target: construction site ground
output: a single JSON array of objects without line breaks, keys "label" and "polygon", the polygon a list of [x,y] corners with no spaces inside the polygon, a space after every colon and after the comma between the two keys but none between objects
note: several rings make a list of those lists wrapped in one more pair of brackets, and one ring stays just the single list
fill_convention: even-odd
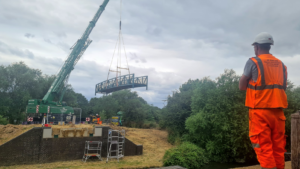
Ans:
[{"label": "construction site ground", "polygon": [[[91,169],[97,169],[101,168],[105,169],[124,168],[138,168],[159,167],[163,165],[162,161],[164,154],[166,150],[173,146],[167,141],[167,132],[162,130],[154,129],[142,129],[111,126],[114,129],[125,129],[127,138],[136,144],[143,144],[143,155],[139,156],[126,156],[122,159],[120,159],[119,164],[116,159],[112,159],[106,164],[106,158],[102,157],[103,162],[96,159],[90,159],[85,163],[80,160],[66,161],[62,161],[50,163],[27,165],[20,165],[0,167],[0,169],[16,169],[20,168],[25,169],[38,169],[43,168],[45,169],[50,168],[65,169],[69,168],[84,169],[86,168]],[[41,127],[41,125],[0,125],[0,145],[1,145],[8,141],[29,130],[34,127]],[[71,127],[82,128],[86,128],[93,127],[93,125],[87,125],[77,125],[73,126],[67,125],[63,126],[53,125],[52,128],[67,128]]]},{"label": "construction site ground", "polygon": [[[127,156],[121,159],[119,163],[114,159],[113,159],[106,163],[106,158],[102,156],[103,162],[96,159],[90,159],[85,163],[80,160],[66,161],[62,161],[50,163],[27,165],[22,165],[8,166],[0,167],[0,169],[32,169],[43,168],[48,169],[52,168],[61,169],[69,169],[74,168],[79,169],[83,169],[87,168],[92,169],[101,168],[105,169],[124,168],[141,168],[160,167],[163,165],[162,161],[164,154],[166,150],[173,146],[167,142],[167,132],[162,130],[154,129],[144,129],[130,128],[114,126],[109,126],[118,130],[125,129],[127,138],[136,144],[143,144],[143,155],[139,156]],[[41,125],[0,125],[0,145],[4,144],[4,143],[33,128],[34,127],[41,127]],[[81,128],[91,128],[95,125],[66,125],[62,126],[54,125],[51,127],[56,128],[68,128],[72,127]],[[249,166],[251,167],[234,168],[237,169],[260,169],[260,166]],[[286,169],[291,169],[291,162],[286,162]]]}]

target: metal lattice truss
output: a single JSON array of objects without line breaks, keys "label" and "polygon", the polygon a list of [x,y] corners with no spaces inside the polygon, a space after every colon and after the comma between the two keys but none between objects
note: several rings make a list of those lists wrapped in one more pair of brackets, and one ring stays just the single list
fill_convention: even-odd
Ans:
[{"label": "metal lattice truss", "polygon": [[95,93],[95,94],[98,93],[106,94],[120,90],[125,89],[133,88],[138,87],[146,87],[146,91],[148,88],[148,76],[136,77],[134,77],[134,74],[129,74],[127,75],[119,76],[115,78],[109,79],[100,83],[96,84]]}]

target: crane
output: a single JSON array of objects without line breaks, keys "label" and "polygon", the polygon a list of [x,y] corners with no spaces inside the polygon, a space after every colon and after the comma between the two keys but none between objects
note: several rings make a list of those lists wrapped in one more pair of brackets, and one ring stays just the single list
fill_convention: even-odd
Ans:
[{"label": "crane", "polygon": [[64,96],[65,91],[68,89],[68,80],[71,72],[74,68],[76,64],[82,56],[87,48],[91,44],[92,40],[89,39],[89,36],[96,24],[96,23],[104,10],[109,1],[110,0],[104,0],[102,4],[99,8],[83,34],[79,40],[71,47],[71,52],[64,63],[52,84],[43,98],[44,99],[33,99],[29,100],[26,109],[26,113],[35,116],[43,116],[43,114],[56,114],[56,115],[64,113],[69,114],[69,113],[73,114],[74,112],[73,108],[68,106],[62,101]]}]

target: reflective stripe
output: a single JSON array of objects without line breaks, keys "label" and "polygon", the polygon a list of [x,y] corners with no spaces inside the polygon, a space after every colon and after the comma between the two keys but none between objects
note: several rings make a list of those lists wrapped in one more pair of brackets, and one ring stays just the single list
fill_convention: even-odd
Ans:
[{"label": "reflective stripe", "polygon": [[254,57],[253,60],[254,58],[257,62],[260,70],[261,76],[261,85],[265,85],[265,81],[264,70],[262,62],[260,58],[258,57]]},{"label": "reflective stripe", "polygon": [[287,83],[286,71],[285,66],[282,62],[283,69],[284,83],[283,82],[284,90],[286,90],[286,81]]},{"label": "reflective stripe", "polygon": [[261,169],[277,169],[277,167],[273,168],[267,168],[261,167]]},{"label": "reflective stripe", "polygon": [[286,90],[286,73],[285,75],[286,70],[284,64],[282,63],[283,68],[283,72],[284,80],[283,85],[273,84],[275,85],[265,85],[265,81],[264,70],[262,62],[260,58],[258,57],[254,57],[253,59],[257,61],[261,74],[261,86],[256,86],[256,87],[252,85],[248,84],[248,86],[247,87],[254,90],[260,90],[269,89],[273,89],[277,88],[278,89],[282,89]]},{"label": "reflective stripe", "polygon": [[252,147],[255,148],[260,148],[260,145],[257,143],[252,143]]},{"label": "reflective stripe", "polygon": [[272,85],[268,85],[256,86],[256,87],[250,84],[249,83],[247,87],[254,90],[258,90],[271,89],[275,89],[276,88],[281,89],[285,89],[285,87],[281,85],[276,84]]}]

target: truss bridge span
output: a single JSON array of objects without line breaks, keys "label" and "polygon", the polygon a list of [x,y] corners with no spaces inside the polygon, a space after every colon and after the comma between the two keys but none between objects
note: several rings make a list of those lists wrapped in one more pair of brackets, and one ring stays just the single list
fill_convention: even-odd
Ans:
[{"label": "truss bridge span", "polygon": [[135,77],[134,74],[128,74],[126,75],[120,76],[110,79],[107,80],[100,83],[96,84],[95,91],[95,96],[97,93],[106,94],[107,94],[124,89],[134,88],[139,87],[146,87],[146,90],[148,90],[148,76]]}]

